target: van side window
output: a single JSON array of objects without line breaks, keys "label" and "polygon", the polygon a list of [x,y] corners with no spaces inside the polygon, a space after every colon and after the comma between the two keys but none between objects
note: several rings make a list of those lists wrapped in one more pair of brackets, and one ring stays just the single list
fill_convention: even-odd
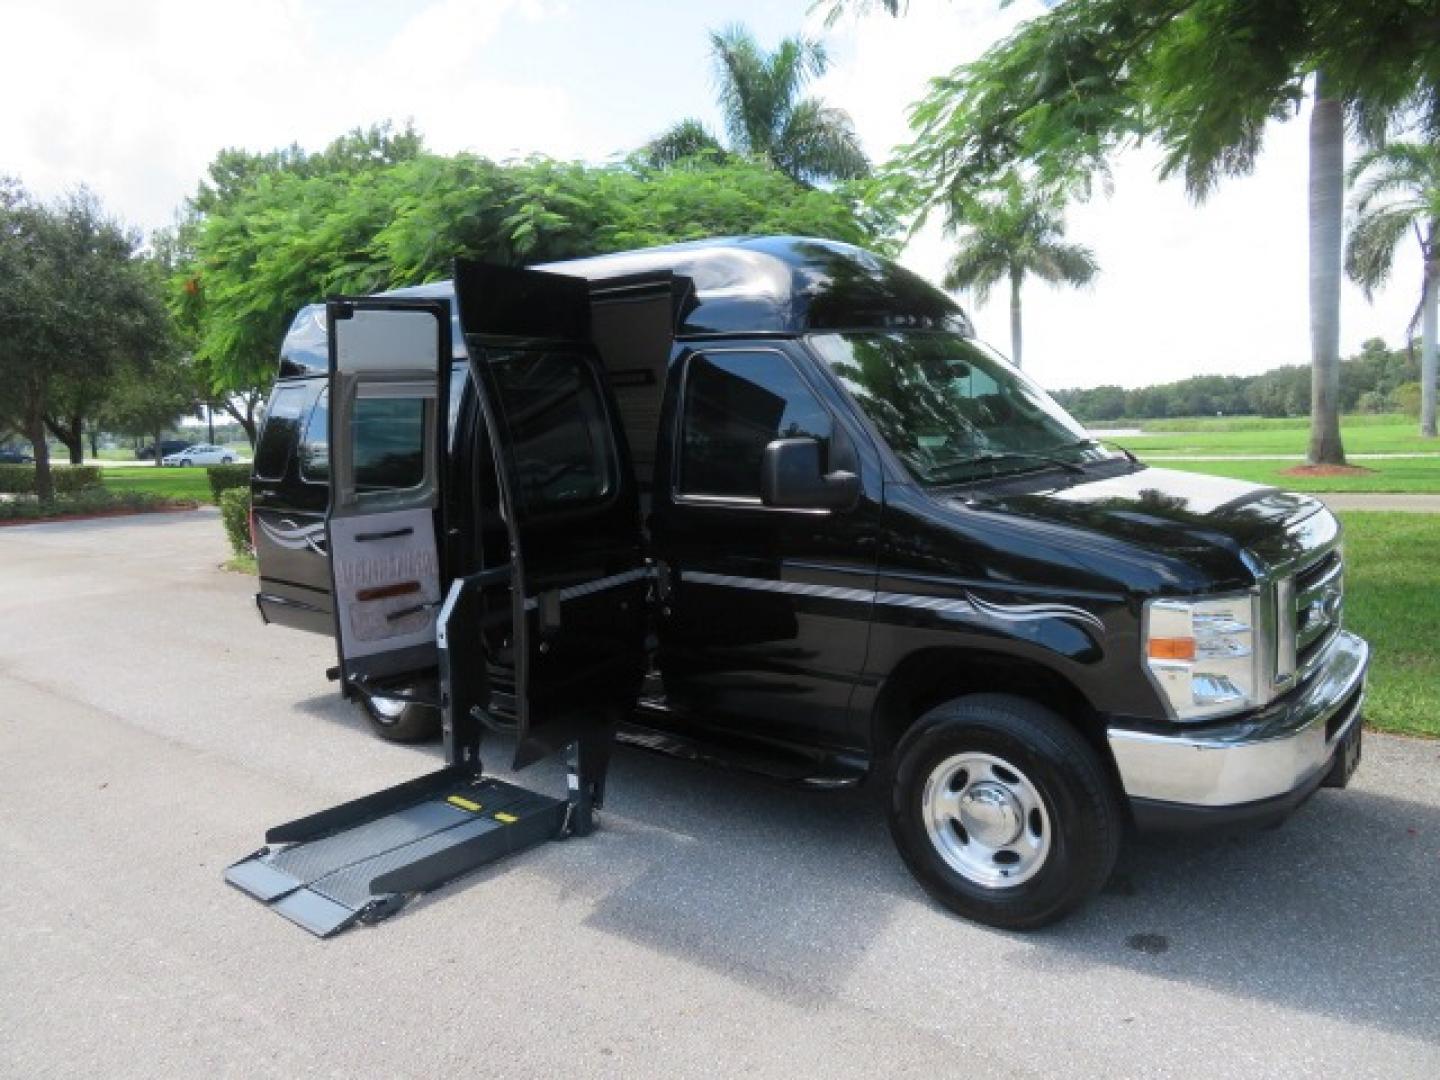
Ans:
[{"label": "van side window", "polygon": [[595,372],[582,355],[563,351],[492,350],[489,355],[510,436],[521,504],[530,513],[570,509],[603,500],[613,489],[615,468],[609,423]]},{"label": "van side window", "polygon": [[300,472],[303,479],[318,483],[329,483],[328,387],[321,392],[312,408],[299,447]]},{"label": "van side window", "polygon": [[759,501],[762,462],[765,445],[778,438],[809,436],[822,442],[822,457],[826,457],[833,430],[832,418],[785,355],[774,350],[697,354],[688,359],[684,385],[679,481],[679,494]]},{"label": "van side window", "polygon": [[254,460],[253,473],[256,478],[264,480],[282,480],[288,467],[292,447],[296,444],[300,417],[307,388],[299,385],[279,386],[273,393],[267,409],[264,427],[261,433]]},{"label": "van side window", "polygon": [[425,480],[426,400],[418,397],[362,397],[355,400],[352,419],[352,443],[353,467],[356,491],[361,494],[418,487]]}]

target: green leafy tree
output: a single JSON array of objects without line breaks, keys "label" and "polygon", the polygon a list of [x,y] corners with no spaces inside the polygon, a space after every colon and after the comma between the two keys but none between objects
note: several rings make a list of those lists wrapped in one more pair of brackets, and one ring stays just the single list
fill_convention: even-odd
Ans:
[{"label": "green leafy tree", "polygon": [[[170,307],[206,394],[240,424],[253,447],[256,438],[258,410],[274,372],[276,350],[287,319],[300,304],[316,297],[327,287],[314,278],[367,278],[353,266],[346,266],[346,243],[363,243],[383,225],[387,199],[400,194],[377,185],[376,178],[424,153],[422,137],[409,125],[397,130],[386,123],[352,130],[315,154],[294,145],[261,154],[230,148],[219,153],[187,207],[178,229],[156,237],[157,258],[168,268]],[[305,258],[301,265],[288,269],[274,261],[283,252],[278,240],[285,239],[283,254]],[[297,230],[293,238],[280,236],[285,229]],[[317,274],[314,263],[319,258],[325,264]],[[323,217],[326,229],[313,227]]]},{"label": "green leafy tree", "polygon": [[300,307],[333,292],[367,293],[447,277],[456,256],[523,265],[717,235],[762,231],[811,235],[889,249],[896,230],[895,218],[882,208],[866,206],[850,193],[805,187],[765,164],[741,158],[689,161],[684,168],[655,169],[634,161],[597,167],[540,158],[502,165],[468,153],[449,157],[425,153],[355,169],[324,171],[288,152],[278,167],[226,168],[225,200],[195,218],[173,242],[172,302],[197,368],[215,389],[229,392],[270,383],[284,332]]},{"label": "green leafy tree", "polygon": [[[1056,400],[1084,420],[1256,414],[1275,417],[1302,416],[1308,411],[1310,380],[1308,367],[1301,365],[1286,365],[1252,376],[1199,375],[1177,381],[1125,391],[1117,387],[1055,390]],[[1342,411],[1383,412],[1401,408],[1402,399],[1397,390],[1406,384],[1417,387],[1415,361],[1403,350],[1391,350],[1379,339],[1366,340],[1358,353],[1342,361],[1340,368],[1340,398]]]},{"label": "green leafy tree", "polygon": [[1065,228],[1059,195],[1027,191],[1020,179],[1012,174],[1001,185],[997,197],[968,199],[953,209],[949,229],[958,236],[958,248],[946,267],[945,287],[969,290],[981,304],[986,300],[992,288],[1003,281],[1010,286],[1011,359],[1018,368],[1022,365],[1022,322],[1021,291],[1026,278],[1032,276],[1053,285],[1085,286],[1092,282],[1099,268],[1090,248],[1065,241]]},{"label": "green leafy tree", "polygon": [[1357,187],[1353,208],[1355,215],[1345,253],[1345,271],[1370,296],[1390,278],[1396,252],[1404,239],[1413,233],[1421,251],[1423,268],[1418,312],[1422,338],[1420,432],[1423,437],[1436,438],[1437,309],[1440,305],[1440,200],[1440,143],[1396,142],[1367,152],[1352,165],[1350,179]]},{"label": "green leafy tree", "polygon": [[[1361,6],[1342,0],[1300,0],[1272,5],[1239,0],[1071,0],[1030,21],[975,62],[932,81],[930,93],[912,111],[916,139],[900,159],[899,173],[935,204],[946,205],[960,191],[981,189],[1023,161],[1036,169],[1041,180],[1069,186],[1102,172],[1114,151],[1145,140],[1161,147],[1163,175],[1180,175],[1195,199],[1204,199],[1224,177],[1249,172],[1258,158],[1268,122],[1293,115],[1307,94],[1311,102],[1309,203],[1312,387],[1310,461],[1344,463],[1338,420],[1339,306],[1344,168],[1344,124],[1347,113],[1358,131],[1374,136],[1395,116],[1434,99],[1440,76],[1440,35],[1433,6],[1401,0],[1373,0]],[[883,0],[880,5],[895,14],[904,4]]]},{"label": "green leafy tree", "polygon": [[1402,413],[1412,417],[1419,417],[1422,406],[1422,388],[1418,382],[1408,382],[1400,385],[1396,390],[1393,397],[1397,407]]},{"label": "green leafy tree", "polygon": [[[717,93],[730,152],[765,161],[801,184],[858,179],[868,175],[870,167],[847,113],[815,98],[801,96],[808,82],[828,71],[829,56],[822,42],[802,36],[785,37],[773,51],[767,52],[744,25],[733,24],[710,34]],[[665,166],[700,154],[723,155],[726,148],[696,119],[684,119],[650,143],[644,154],[652,165]]]},{"label": "green leafy tree", "polygon": [[191,413],[204,392],[201,374],[188,359],[173,348],[164,355],[152,358],[150,364],[130,366],[120,372],[113,385],[107,404],[107,417],[118,432],[148,436],[156,450],[154,466],[162,466],[162,456],[159,449],[164,432],[175,425],[182,416]]},{"label": "green leafy tree", "polygon": [[[0,183],[0,397],[34,447],[37,495],[44,501],[54,496],[46,423],[75,387],[97,384],[112,377],[124,365],[142,365],[170,344],[170,324],[155,282],[138,253],[140,239],[107,216],[94,196],[82,190],[49,205],[36,202],[15,182]],[[72,417],[77,430],[82,420]]]}]

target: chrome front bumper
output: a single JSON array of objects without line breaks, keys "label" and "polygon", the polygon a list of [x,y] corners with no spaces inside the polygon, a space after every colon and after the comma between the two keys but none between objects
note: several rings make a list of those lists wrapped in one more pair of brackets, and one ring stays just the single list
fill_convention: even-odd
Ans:
[{"label": "chrome front bumper", "polygon": [[1306,795],[1323,779],[1341,742],[1360,718],[1370,647],[1358,636],[1343,632],[1338,634],[1308,685],[1274,705],[1228,723],[1206,726],[1198,732],[1158,733],[1111,726],[1107,737],[1127,796],[1133,800],[1200,809],[1229,808]]}]

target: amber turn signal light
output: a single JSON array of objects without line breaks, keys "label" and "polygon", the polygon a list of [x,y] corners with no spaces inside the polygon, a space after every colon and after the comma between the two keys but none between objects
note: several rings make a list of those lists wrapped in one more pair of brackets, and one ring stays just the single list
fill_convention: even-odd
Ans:
[{"label": "amber turn signal light", "polygon": [[1168,638],[1151,638],[1148,643],[1148,654],[1151,659],[1168,660],[1191,661],[1195,660],[1195,639],[1191,637],[1172,637]]}]

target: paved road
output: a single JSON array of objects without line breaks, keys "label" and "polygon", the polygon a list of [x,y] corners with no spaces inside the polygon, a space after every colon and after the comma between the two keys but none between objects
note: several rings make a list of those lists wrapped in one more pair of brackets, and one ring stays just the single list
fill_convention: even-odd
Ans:
[{"label": "paved road", "polygon": [[[1028,937],[976,928],[937,911],[908,879],[867,796],[802,794],[628,751],[618,754],[604,830],[591,839],[550,845],[437,893],[385,924],[320,943],[220,882],[221,867],[257,847],[265,826],[433,768],[439,749],[393,747],[371,738],[323,679],[327,642],[259,625],[249,601],[250,581],[215,569],[226,553],[213,512],[0,530],[0,1074],[12,1077],[650,1075],[1344,1076],[1437,1077],[1440,1059],[1440,744],[1372,737],[1356,789],[1323,792],[1282,830],[1237,840],[1131,845],[1107,893],[1075,919]],[[554,769],[527,773],[529,784],[560,786]]]}]

